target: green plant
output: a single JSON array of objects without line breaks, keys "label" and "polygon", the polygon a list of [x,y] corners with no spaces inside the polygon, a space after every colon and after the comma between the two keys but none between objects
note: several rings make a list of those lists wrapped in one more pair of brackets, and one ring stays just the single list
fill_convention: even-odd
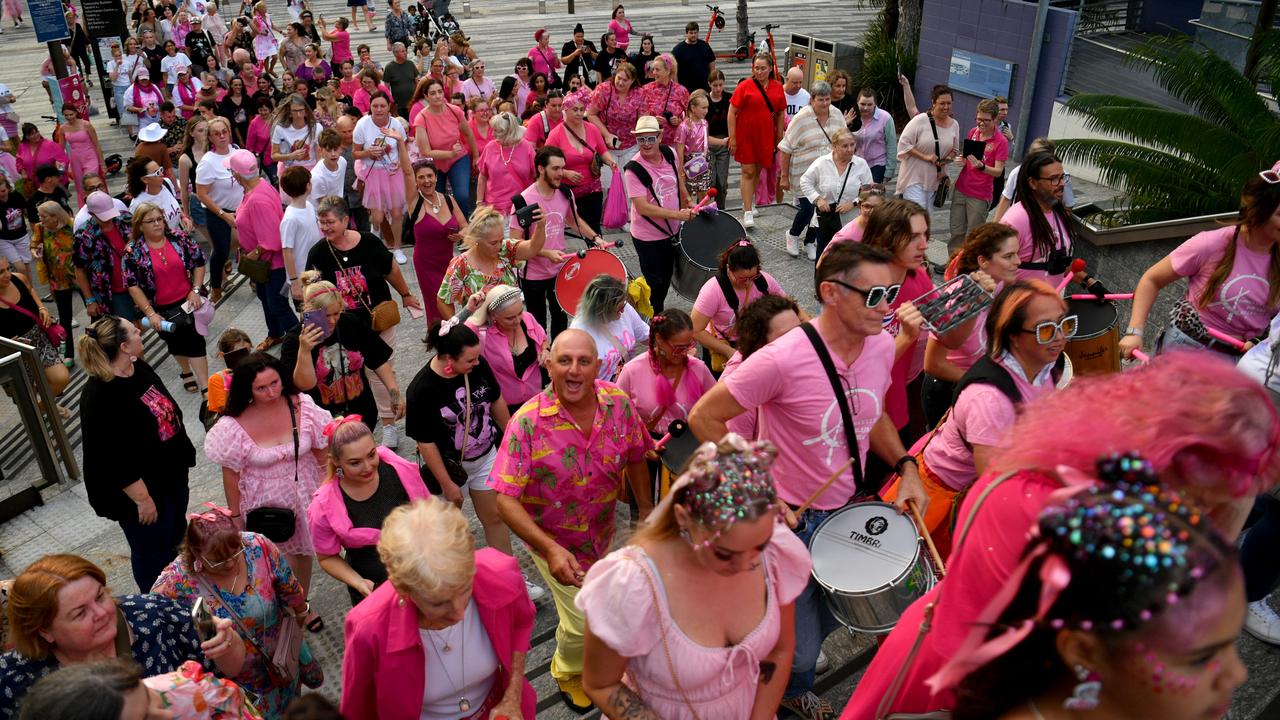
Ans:
[{"label": "green plant", "polygon": [[902,49],[893,36],[886,32],[885,13],[883,8],[874,18],[865,32],[862,43],[864,54],[861,71],[854,76],[850,92],[855,94],[863,87],[870,87],[875,91],[881,107],[889,109],[897,116],[900,126],[906,121],[902,89],[898,81],[898,70],[908,77],[914,76],[917,63],[917,54]]},{"label": "green plant", "polygon": [[[1107,223],[1133,224],[1238,210],[1240,187],[1255,174],[1280,159],[1280,119],[1248,79],[1227,60],[1181,36],[1154,38],[1131,51],[1127,64],[1147,69],[1166,91],[1191,109],[1186,113],[1137,99],[1105,94],[1079,94],[1066,103],[1067,112],[1082,118],[1087,129],[1114,136],[1120,139],[1055,139],[1058,153],[1066,160],[1090,163],[1099,169],[1102,182],[1124,191],[1126,205],[1104,213]],[[1259,79],[1274,87],[1280,87],[1280,37],[1271,32],[1262,41],[1263,51]]]}]

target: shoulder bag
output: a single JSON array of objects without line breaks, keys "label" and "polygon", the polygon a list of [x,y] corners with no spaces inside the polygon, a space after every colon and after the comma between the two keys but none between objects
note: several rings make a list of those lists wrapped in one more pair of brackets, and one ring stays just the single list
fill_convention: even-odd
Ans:
[{"label": "shoulder bag", "polygon": [[803,323],[801,327],[812,345],[827,375],[840,410],[844,430],[850,455],[853,460],[852,467],[855,485],[855,497],[864,497],[876,494],[865,489],[865,484],[859,446],[851,411],[842,381],[837,373],[833,362],[825,343],[811,323]]},{"label": "shoulder bag", "polygon": [[674,665],[667,640],[666,622],[664,620],[655,582],[647,567],[639,560],[628,555],[627,559],[636,564],[644,575],[651,593],[653,608],[658,620],[659,632],[667,665],[674,685],[690,714],[692,720],[702,720],[690,701],[679,679],[679,675]]},{"label": "shoulder bag", "polygon": [[[949,176],[938,167],[940,177],[938,185],[933,198],[932,204],[934,208],[940,208],[944,207],[949,196],[951,183]],[[935,119],[929,114],[928,116],[934,140],[936,163],[941,161],[940,143],[939,138],[938,131]]]},{"label": "shoulder bag", "polygon": [[[276,543],[282,543],[291,539],[295,534],[297,521],[295,511],[291,508],[263,506],[252,509],[245,514],[245,530],[259,534]],[[291,398],[287,402],[291,418],[293,451],[295,465],[294,480],[296,489],[298,478],[299,450],[299,435],[296,412]]]},{"label": "shoulder bag", "polygon": [[65,328],[60,324],[52,321],[47,325],[43,325],[39,317],[20,305],[12,305],[0,298],[0,305],[17,311],[31,318],[35,323],[44,333],[51,343],[57,348],[67,339],[67,333]]},{"label": "shoulder bag", "polygon": [[[842,183],[835,199],[831,204],[831,209],[825,212],[818,210],[818,236],[824,241],[828,241],[842,228],[841,215],[836,209],[842,197],[852,170],[852,160],[850,160],[843,177]],[[834,168],[834,156],[832,160]]]},{"label": "shoulder bag", "polygon": [[237,634],[247,643],[253,646],[262,657],[269,680],[273,687],[291,687],[299,671],[301,646],[303,638],[301,624],[294,614],[280,607],[277,599],[277,609],[281,614],[281,626],[279,635],[273,652],[269,652],[252,632],[248,628],[241,617],[230,604],[223,601],[219,592],[199,573],[194,573],[202,595],[208,601],[215,602],[226,610],[237,630]]},{"label": "shoulder bag", "polygon": [[589,169],[592,177],[600,177],[601,173],[602,157],[599,153],[595,152],[582,137],[580,137],[565,124],[562,123],[562,127],[585,149],[592,150],[593,154]]}]

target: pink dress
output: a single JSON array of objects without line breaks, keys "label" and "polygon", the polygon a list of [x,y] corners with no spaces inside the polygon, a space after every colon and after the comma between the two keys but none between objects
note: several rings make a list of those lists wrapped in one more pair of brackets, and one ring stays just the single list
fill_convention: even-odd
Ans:
[{"label": "pink dress", "polygon": [[98,162],[98,152],[87,130],[64,133],[64,137],[69,147],[70,162],[72,176],[77,182],[78,199],[82,205],[85,201],[85,195],[83,191],[81,182],[83,177],[90,173],[102,176],[102,172]]},{"label": "pink dress", "polygon": [[208,459],[239,474],[238,486],[241,497],[241,513],[246,514],[256,507],[278,507],[292,509],[296,517],[295,534],[288,540],[277,545],[286,554],[312,555],[314,551],[307,515],[311,500],[323,480],[324,472],[312,451],[327,446],[322,434],[323,427],[333,418],[330,413],[316,405],[309,395],[299,392],[298,425],[298,459],[295,467],[293,442],[266,448],[258,446],[234,417],[223,416],[207,434],[204,448]]},{"label": "pink dress", "polygon": [[[750,716],[760,676],[760,662],[771,653],[779,638],[781,606],[792,603],[808,583],[811,561],[805,545],[780,522],[762,556],[765,568],[767,600],[765,612],[759,624],[733,647],[705,647],[694,642],[673,622],[660,573],[641,547],[629,544],[593,565],[575,601],[596,636],[617,653],[629,659],[623,682],[637,693],[658,717],[672,719],[692,717],[684,699],[673,683],[672,665],[689,704],[702,720],[738,720]],[[664,650],[661,633],[665,633],[671,666]],[[659,607],[652,602],[656,592]]]},{"label": "pink dress", "polygon": [[274,56],[280,47],[272,29],[269,14],[261,16],[255,15],[252,20],[257,31],[262,34],[255,35],[253,41],[255,56],[264,62],[267,57]]},{"label": "pink dress", "polygon": [[[459,231],[459,225],[451,211],[448,220],[444,225],[426,207],[423,216],[413,227],[415,246],[413,257],[414,270],[420,287],[427,297],[432,297],[439,289],[444,279],[446,271],[453,256],[454,244],[448,236]],[[436,302],[424,303],[428,325],[441,318]],[[411,213],[418,200],[410,197],[406,210]]]}]

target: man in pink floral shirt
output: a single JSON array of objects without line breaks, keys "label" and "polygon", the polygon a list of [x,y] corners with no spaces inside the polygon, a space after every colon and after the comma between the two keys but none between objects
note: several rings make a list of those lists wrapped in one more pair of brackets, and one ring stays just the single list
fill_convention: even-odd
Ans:
[{"label": "man in pink floral shirt", "polygon": [[497,493],[499,511],[506,525],[528,544],[536,566],[552,591],[559,618],[551,670],[568,705],[585,712],[592,704],[582,687],[584,618],[573,602],[589,567],[609,552],[615,529],[615,510],[625,473],[643,517],[653,507],[645,454],[654,444],[625,393],[614,384],[596,379],[600,363],[592,336],[572,328],[561,333],[552,345],[548,368],[552,381],[547,390],[526,402],[510,419],[488,483]]}]

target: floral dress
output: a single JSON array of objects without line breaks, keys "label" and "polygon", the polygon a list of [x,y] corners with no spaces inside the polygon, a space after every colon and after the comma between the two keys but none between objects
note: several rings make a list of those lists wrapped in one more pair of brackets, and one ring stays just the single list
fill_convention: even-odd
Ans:
[{"label": "floral dress", "polygon": [[[291,683],[282,686],[273,684],[267,670],[268,658],[263,653],[273,653],[289,609],[300,610],[306,606],[305,592],[277,547],[269,539],[254,533],[242,533],[247,579],[244,590],[237,595],[218,588],[211,582],[202,583],[180,556],[163,571],[152,589],[152,593],[173,599],[188,607],[203,595],[212,613],[218,617],[232,619],[230,608],[253,637],[246,640],[244,667],[234,681],[257,697],[256,706],[266,718],[280,718],[288,705],[300,692],[300,684],[316,687],[323,683],[323,672],[304,640],[301,647],[299,671]],[[218,597],[208,598],[208,591],[215,591]]]},{"label": "floral dress", "polygon": [[257,507],[289,508],[295,513],[295,533],[290,539],[278,545],[285,554],[314,555],[307,516],[308,507],[323,478],[323,470],[313,454],[313,449],[327,447],[322,434],[323,427],[333,418],[330,413],[317,405],[309,395],[300,393],[297,414],[299,444],[296,465],[292,442],[265,448],[258,445],[243,428],[235,417],[223,416],[208,432],[205,439],[205,452],[210,460],[239,474],[238,485],[241,497],[242,516]]},{"label": "floral dress", "polygon": [[438,299],[452,306],[455,310],[464,307],[472,293],[485,292],[499,284],[518,286],[516,270],[519,263],[516,259],[516,253],[520,240],[512,239],[505,239],[499,251],[499,257],[492,274],[486,273],[473,266],[470,261],[469,252],[465,252],[453,258],[449,264],[437,295]]},{"label": "floral dress", "polygon": [[41,256],[37,263],[37,272],[39,280],[42,284],[48,284],[53,291],[75,289],[75,281],[73,257],[73,236],[71,226],[66,226],[55,232],[48,231],[41,222],[34,225],[32,248],[40,248]]}]

